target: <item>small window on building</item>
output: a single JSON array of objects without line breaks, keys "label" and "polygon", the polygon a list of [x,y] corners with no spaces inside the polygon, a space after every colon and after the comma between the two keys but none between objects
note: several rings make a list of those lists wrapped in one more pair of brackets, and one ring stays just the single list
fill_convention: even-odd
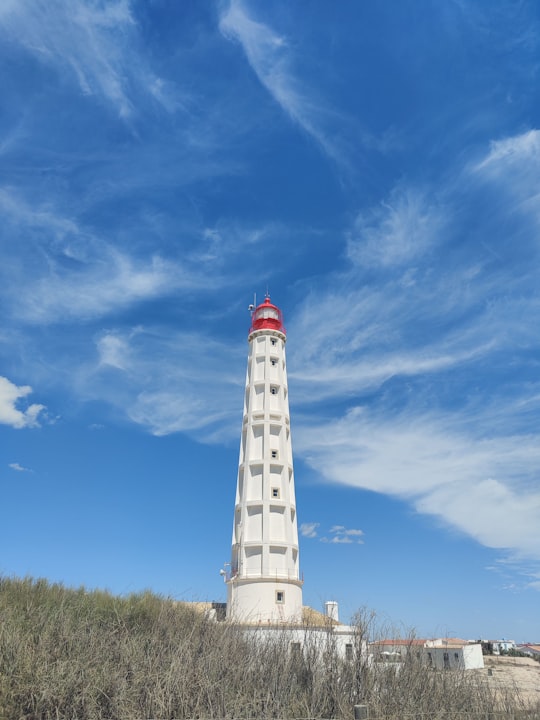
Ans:
[{"label": "small window on building", "polygon": [[285,600],[285,595],[284,591],[276,591],[276,603],[279,604],[283,604]]},{"label": "small window on building", "polygon": [[427,653],[428,665],[431,667],[433,664],[433,660],[431,652],[429,652]]},{"label": "small window on building", "polygon": [[276,450],[272,450],[271,453],[271,457],[273,458],[277,458],[278,456],[278,451]]},{"label": "small window on building", "polygon": [[457,652],[454,653],[454,658],[457,663],[459,660],[459,653]]},{"label": "small window on building", "polygon": [[271,394],[276,395],[278,391],[278,388],[276,386],[272,386],[270,389]]},{"label": "small window on building", "polygon": [[272,491],[272,497],[275,498],[279,498],[280,496],[280,492],[279,488],[275,487],[273,487],[271,493]]},{"label": "small window on building", "polygon": [[443,660],[444,668],[447,669],[450,667],[449,658],[449,656],[447,652],[444,652],[443,656]]},{"label": "small window on building", "polygon": [[275,338],[271,338],[271,345],[275,346],[277,344],[277,340]]},{"label": "small window on building", "polygon": [[348,642],[345,646],[345,656],[347,660],[352,660],[353,658],[353,645],[349,643]]},{"label": "small window on building", "polygon": [[300,655],[301,651],[301,643],[299,642],[291,642],[290,645],[291,655],[296,656]]},{"label": "small window on building", "polygon": [[276,358],[271,358],[271,360],[270,361],[272,366],[276,366],[278,361],[277,360]]}]

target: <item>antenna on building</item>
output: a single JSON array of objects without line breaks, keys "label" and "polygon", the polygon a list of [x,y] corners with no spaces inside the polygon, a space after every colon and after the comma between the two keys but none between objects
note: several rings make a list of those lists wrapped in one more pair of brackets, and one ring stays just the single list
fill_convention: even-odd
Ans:
[{"label": "antenna on building", "polygon": [[251,315],[253,315],[253,313],[256,307],[256,293],[254,293],[254,300],[252,305],[251,303],[248,307],[248,309]]}]

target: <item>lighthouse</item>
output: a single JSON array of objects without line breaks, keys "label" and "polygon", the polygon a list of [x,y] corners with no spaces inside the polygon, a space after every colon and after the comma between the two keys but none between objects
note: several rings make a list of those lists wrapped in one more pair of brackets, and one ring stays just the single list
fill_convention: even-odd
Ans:
[{"label": "lighthouse", "polygon": [[286,334],[281,312],[267,294],[263,303],[254,308],[248,338],[249,345],[234,516],[230,567],[225,577],[227,584],[227,619],[244,623],[293,623],[302,621],[302,582],[299,570],[299,554],[285,348]]}]

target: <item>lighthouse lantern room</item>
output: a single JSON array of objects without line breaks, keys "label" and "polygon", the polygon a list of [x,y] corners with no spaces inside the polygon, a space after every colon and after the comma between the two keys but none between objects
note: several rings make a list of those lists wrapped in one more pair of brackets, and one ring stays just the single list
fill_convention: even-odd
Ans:
[{"label": "lighthouse lantern room", "polygon": [[302,582],[299,571],[299,555],[285,349],[286,333],[281,312],[267,296],[262,304],[253,309],[248,339],[249,346],[234,517],[230,567],[225,578],[228,586],[227,619],[247,623],[302,622]]}]

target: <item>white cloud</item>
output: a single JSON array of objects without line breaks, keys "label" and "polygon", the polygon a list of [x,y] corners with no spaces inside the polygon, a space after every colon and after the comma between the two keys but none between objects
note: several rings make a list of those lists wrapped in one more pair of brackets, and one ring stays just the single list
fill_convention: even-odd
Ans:
[{"label": "white cloud", "polygon": [[321,542],[336,544],[351,544],[355,542],[358,544],[363,544],[362,536],[364,535],[363,531],[359,529],[347,528],[341,525],[336,525],[330,528],[329,533],[331,537],[327,537],[325,536],[321,538]]},{"label": "white cloud", "polygon": [[355,265],[366,267],[395,267],[408,264],[434,247],[439,243],[443,224],[441,212],[430,205],[422,194],[409,190],[402,191],[394,190],[389,200],[373,210],[360,214],[357,218],[348,239],[348,254]]},{"label": "white cloud", "polygon": [[327,543],[338,544],[352,544],[353,541],[347,536],[341,535],[335,535],[331,538],[323,537],[321,538],[321,542]]},{"label": "white cloud", "polygon": [[460,229],[453,226],[451,198],[437,204],[414,190],[401,186],[390,193],[388,201],[373,209],[364,211],[348,232],[348,256],[353,264],[338,274],[329,275],[306,296],[287,323],[293,343],[288,351],[290,380],[298,403],[317,403],[329,399],[355,398],[369,390],[380,389],[392,379],[430,379],[474,368],[495,354],[520,348],[536,348],[538,343],[535,325],[529,321],[539,310],[534,263],[530,262],[519,274],[507,273],[506,260],[486,254],[483,247],[471,254],[463,252],[456,236]]},{"label": "white cloud", "polygon": [[[451,369],[486,354],[494,345],[486,344],[466,350],[438,347],[422,349],[415,352],[392,352],[382,353],[366,352],[366,357],[362,360],[357,360],[354,354],[347,355],[347,348],[342,346],[339,353],[341,360],[333,365],[330,358],[321,361],[319,365],[315,361],[307,364],[301,372],[290,373],[298,390],[297,399],[303,403],[317,403],[330,398],[343,398],[353,396],[371,389],[379,388],[392,378],[400,378],[424,376]],[[313,392],[314,385],[318,391]]]},{"label": "white cloud", "polygon": [[75,79],[84,95],[100,95],[115,107],[121,117],[126,118],[132,114],[136,99],[133,91],[135,87],[140,87],[168,109],[175,105],[160,82],[131,47],[136,28],[129,0],[115,0],[105,3],[87,2],[83,0],[17,0],[17,2],[2,3],[0,9],[0,30],[13,42],[17,42],[38,60]]},{"label": "white cloud", "polygon": [[[459,307],[474,303],[477,297],[463,291],[466,281],[449,273],[446,277],[403,290],[399,280],[373,286],[367,284],[359,289],[350,286],[348,278],[340,278],[343,290],[330,288],[325,292],[320,290],[307,297],[295,316],[286,322],[294,342],[288,354],[289,378],[294,386],[296,400],[301,403],[317,403],[329,398],[351,398],[370,389],[378,388],[391,379],[433,375],[478,361],[503,342],[507,343],[512,339],[508,332],[501,338],[497,331],[497,315],[483,307],[478,319],[469,310],[470,326],[453,327],[447,320],[448,332],[440,331],[440,316],[447,312],[447,319],[457,312],[463,315],[464,309]],[[521,323],[517,322],[512,331],[517,333]],[[474,290],[479,291],[480,281]]]},{"label": "white cloud", "polygon": [[523,133],[491,142],[489,152],[478,162],[470,167],[473,175],[483,180],[488,181],[501,190],[503,194],[501,198],[497,199],[497,209],[504,208],[509,212],[516,210],[520,211],[523,215],[533,217],[535,225],[534,232],[537,233],[540,220],[540,130],[532,129]]},{"label": "white cloud", "polygon": [[359,537],[364,535],[363,531],[359,529],[349,529],[344,526],[337,525],[331,528],[329,532],[333,534]]},{"label": "white cloud", "polygon": [[[307,295],[293,318],[287,320],[292,345],[288,349],[289,388],[295,419],[295,452],[329,482],[341,483],[405,499],[417,510],[495,550],[511,562],[514,571],[534,577],[540,562],[540,438],[534,429],[538,407],[535,359],[538,355],[536,257],[531,254],[518,274],[508,265],[507,240],[489,236],[495,251],[486,256],[483,242],[472,236],[462,243],[459,213],[453,214],[455,187],[438,193],[445,201],[439,203],[400,184],[379,207],[362,211],[348,233],[349,268],[324,278],[324,283]],[[499,172],[504,192],[516,194],[520,205],[539,188],[540,134],[533,133],[495,144],[478,173]],[[512,213],[516,205],[514,196],[509,203],[497,193],[499,211]],[[461,176],[468,192],[474,192],[468,171]],[[352,536],[326,533],[326,543]],[[483,202],[489,189],[484,185],[480,192]]]},{"label": "white cloud", "polygon": [[[363,531],[359,529],[349,529],[344,526],[336,525],[329,529],[330,538],[325,535],[319,538],[320,542],[336,544],[351,544],[355,542],[359,544],[363,544],[362,536],[364,535]],[[302,523],[299,529],[302,536],[311,539],[318,537],[318,531],[321,523],[314,522],[309,523]]]},{"label": "white cloud", "polygon": [[286,38],[280,35],[267,25],[252,19],[240,0],[231,0],[227,10],[220,18],[220,28],[225,37],[235,39],[240,43],[250,65],[261,83],[280,106],[301,128],[317,141],[327,155],[340,163],[344,163],[345,159],[337,147],[334,136],[324,130],[324,116],[328,114],[327,110],[309,98],[308,93],[291,70],[290,48]]},{"label": "white cloud", "polygon": [[121,410],[133,421],[146,427],[155,435],[165,435],[176,432],[188,432],[207,442],[228,441],[237,437],[237,426],[231,419],[238,417],[242,404],[243,355],[227,343],[221,343],[198,335],[155,328],[149,330],[139,327],[129,331],[108,331],[95,340],[98,356],[97,363],[80,374],[77,380],[78,390],[88,397],[103,399]]},{"label": "white cloud", "polygon": [[235,414],[225,405],[217,403],[214,407],[210,406],[201,387],[202,376],[196,378],[194,373],[193,385],[183,382],[171,382],[169,387],[162,390],[139,392],[127,411],[130,419],[151,429],[152,433],[158,436],[179,432],[193,433],[212,426],[217,423],[221,423]]},{"label": "white cloud", "polygon": [[0,376],[0,423],[10,426],[17,429],[39,427],[39,416],[45,410],[45,406],[40,404],[31,404],[25,410],[21,410],[16,407],[20,400],[33,392],[31,386],[18,386],[10,382],[7,378]]},{"label": "white cloud", "polygon": [[[337,420],[295,426],[295,449],[300,455],[329,481],[345,484],[406,499],[420,512],[436,516],[449,525],[469,535],[485,546],[508,551],[511,555],[540,562],[540,533],[538,522],[540,511],[540,492],[538,488],[538,475],[540,471],[540,436],[527,435],[481,438],[472,434],[470,425],[451,413],[379,417],[365,409],[358,408]],[[336,537],[349,536],[337,526]]]},{"label": "white cloud", "polygon": [[529,164],[539,165],[540,161],[540,130],[532,129],[521,134],[490,142],[490,149],[487,155],[478,163],[474,167],[475,171],[499,172],[508,167],[516,164],[521,165],[524,161]]},{"label": "white cloud", "polygon": [[317,537],[317,530],[321,523],[312,522],[310,523],[302,523],[299,529],[302,536],[309,538],[313,538]]},{"label": "white cloud", "polygon": [[22,466],[18,463],[16,462],[14,463],[10,463],[9,466],[12,469],[18,472],[31,472],[29,469]]},{"label": "white cloud", "polygon": [[22,299],[15,311],[22,319],[34,323],[63,321],[75,318],[94,318],[141,301],[158,297],[169,293],[182,282],[182,271],[176,265],[156,256],[146,261],[133,258],[107,245],[102,245],[102,254],[78,269],[68,271],[58,267],[48,276],[35,281]]},{"label": "white cloud", "polygon": [[99,355],[99,362],[101,366],[108,366],[122,370],[126,370],[129,364],[129,352],[130,354],[129,344],[125,339],[109,333],[99,338],[97,342],[97,346]]},{"label": "white cloud", "polygon": [[[282,242],[283,228],[273,223],[250,226],[223,222],[213,229],[206,228],[199,234],[191,229],[187,238],[177,238],[168,247],[170,257],[140,250],[136,241],[124,250],[115,236],[101,236],[74,218],[65,215],[51,203],[32,203],[9,187],[0,187],[0,208],[10,227],[10,233],[3,236],[12,238],[8,258],[0,270],[0,293],[5,299],[4,303],[18,321],[43,324],[95,318],[128,308],[134,304],[180,292],[212,293],[224,287],[252,283],[253,271],[268,272],[265,262],[268,252],[276,252],[273,241],[277,236]],[[255,263],[245,264],[245,246],[258,243],[264,245],[258,255],[259,267]],[[177,235],[177,231],[168,227],[160,232]]]},{"label": "white cloud", "polygon": [[76,222],[69,218],[64,217],[53,211],[50,206],[37,207],[34,203],[26,202],[15,193],[12,188],[4,186],[0,188],[0,207],[5,217],[26,228],[42,230],[46,230],[52,242],[63,244],[66,254],[69,254],[75,240],[83,234]]},{"label": "white cloud", "polygon": [[[77,318],[87,319],[97,317],[138,302],[163,296],[182,288],[207,288],[207,273],[198,258],[186,259],[186,266],[155,254],[149,257],[137,257],[119,249],[80,226],[75,220],[65,217],[50,207],[32,206],[9,189],[1,188],[0,193],[0,206],[19,235],[26,233],[36,238],[35,242],[40,251],[28,257],[12,258],[12,267],[6,269],[2,292],[9,298],[13,313],[17,318],[33,323],[49,323]],[[21,254],[26,245],[21,243]]]}]

